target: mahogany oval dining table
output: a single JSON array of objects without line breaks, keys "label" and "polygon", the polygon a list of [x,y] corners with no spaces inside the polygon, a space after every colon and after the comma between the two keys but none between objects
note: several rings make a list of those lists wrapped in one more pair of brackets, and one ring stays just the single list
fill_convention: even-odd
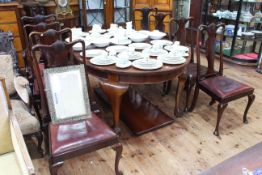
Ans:
[{"label": "mahogany oval dining table", "polygon": [[[176,118],[182,115],[182,111],[179,107],[180,98],[186,79],[186,77],[182,75],[190,61],[190,52],[185,63],[178,65],[170,65],[164,64],[161,68],[154,70],[142,70],[132,67],[126,68],[124,69],[118,68],[114,65],[102,66],[98,66],[90,63],[88,56],[87,59],[87,74],[90,74],[100,79],[101,88],[105,94],[111,106],[114,118],[114,130],[118,133],[120,133],[119,123],[120,113],[120,109],[122,119],[129,128],[134,134],[139,135],[158,128],[164,126],[173,122],[175,119],[168,116],[137,93],[133,92],[126,93],[128,89],[130,84],[155,84],[163,82],[177,78],[179,82],[176,90],[176,94],[174,108],[174,114]],[[80,55],[79,52],[75,52],[75,57],[80,60],[83,59]]]}]

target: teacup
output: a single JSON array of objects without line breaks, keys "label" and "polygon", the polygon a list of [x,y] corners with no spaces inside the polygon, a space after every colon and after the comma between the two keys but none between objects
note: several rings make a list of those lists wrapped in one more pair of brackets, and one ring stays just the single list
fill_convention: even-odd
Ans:
[{"label": "teacup", "polygon": [[117,24],[111,23],[110,26],[110,30],[114,31],[117,30],[118,26]]},{"label": "teacup", "polygon": [[152,46],[152,50],[156,51],[162,49],[163,47],[163,45],[158,43],[159,44],[155,44]]},{"label": "teacup", "polygon": [[118,65],[125,65],[129,63],[129,57],[127,52],[123,52],[122,56],[120,57],[122,58],[118,58],[116,62]]},{"label": "teacup", "polygon": [[187,52],[185,50],[179,49],[177,48],[176,50],[176,48],[171,50],[170,55],[177,56],[184,56]]},{"label": "teacup", "polygon": [[93,32],[98,31],[102,30],[101,29],[101,26],[98,24],[93,24],[92,29]]},{"label": "teacup", "polygon": [[132,25],[132,21],[128,22],[126,22],[126,29],[128,30],[132,30],[133,26]]}]

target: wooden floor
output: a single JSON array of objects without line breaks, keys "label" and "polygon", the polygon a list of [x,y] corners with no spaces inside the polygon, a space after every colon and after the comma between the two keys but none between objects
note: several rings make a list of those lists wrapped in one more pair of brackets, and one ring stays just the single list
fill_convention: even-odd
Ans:
[{"label": "wooden floor", "polygon": [[[211,167],[257,143],[262,141],[262,74],[258,74],[254,68],[243,67],[233,64],[225,63],[224,70],[224,74],[235,79],[248,84],[254,87],[256,98],[248,114],[249,124],[242,124],[242,117],[247,101],[247,97],[230,103],[225,111],[220,124],[220,132],[222,139],[220,140],[212,134],[215,126],[216,121],[217,105],[209,106],[208,103],[210,99],[207,95],[200,93],[198,102],[195,110],[191,113],[186,113],[182,118],[178,118],[173,124],[160,129],[138,137],[132,136],[122,123],[123,134],[121,138],[124,147],[123,154],[120,164],[120,169],[127,175],[186,175],[190,174],[194,175],[206,169]],[[114,175],[114,152],[110,147],[96,152],[88,154],[66,161],[64,165],[59,171],[59,175]],[[168,114],[172,117],[174,105],[175,87],[174,84],[172,93],[165,97],[161,97],[161,84],[157,85],[145,85],[132,87],[145,94],[144,95]],[[37,158],[32,160],[39,175],[49,175],[48,164],[48,156],[41,159]],[[111,121],[111,114],[106,111],[107,116],[104,120]],[[30,148],[31,152],[35,151]],[[96,83],[94,79],[93,83]]]}]

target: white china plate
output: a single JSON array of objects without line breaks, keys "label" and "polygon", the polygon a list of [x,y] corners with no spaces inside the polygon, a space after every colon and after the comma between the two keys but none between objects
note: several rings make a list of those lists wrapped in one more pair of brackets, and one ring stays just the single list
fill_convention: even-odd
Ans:
[{"label": "white china plate", "polygon": [[[95,57],[101,55],[107,55],[107,52],[105,50],[99,49],[89,49],[91,50],[86,50],[86,57]],[[80,56],[83,56],[83,54],[81,51]]]},{"label": "white china plate", "polygon": [[90,59],[90,62],[95,65],[101,66],[105,66],[115,64],[116,62],[116,60],[117,58],[113,56],[107,56],[99,55],[101,56],[97,56],[95,57]]},{"label": "white china plate", "polygon": [[153,40],[149,42],[154,45],[154,44],[165,45],[171,45],[174,43],[172,41],[166,40]]},{"label": "white china plate", "polygon": [[163,65],[162,61],[155,59],[140,59],[136,60],[132,62],[132,66],[133,66],[138,69],[145,70],[153,70],[161,68]]},{"label": "white china plate", "polygon": [[182,64],[186,62],[186,59],[185,58],[181,56],[182,57],[171,57],[167,55],[161,55],[156,58],[158,59],[164,63],[167,64]]},{"label": "white china plate", "polygon": [[141,50],[153,47],[149,44],[147,43],[133,43],[128,46],[131,47],[132,47],[136,49],[137,50]]},{"label": "white china plate", "polygon": [[73,50],[76,51],[82,51],[82,44],[80,43],[76,43],[78,44],[73,45]]},{"label": "white china plate", "polygon": [[88,32],[93,33],[104,33],[108,30],[104,29],[100,29],[102,30],[97,30],[95,31],[91,30]]},{"label": "white china plate", "polygon": [[173,46],[175,45],[170,45],[166,46],[163,48],[169,51],[176,50],[182,50],[186,52],[189,52],[189,48],[185,46],[177,45]]},{"label": "white china plate", "polygon": [[150,49],[146,49],[142,51],[142,54],[146,54],[145,53],[149,55],[150,56],[155,56],[153,57],[158,56],[165,54],[169,54],[168,53],[166,50],[162,49],[156,49],[156,50],[152,48]]},{"label": "white china plate", "polygon": [[123,52],[119,53],[117,57],[120,58],[124,58],[122,57],[128,56],[128,59],[131,60],[135,60],[143,58],[143,56],[141,52],[135,52],[137,51],[133,52]]},{"label": "white china plate", "polygon": [[107,50],[109,52],[113,50],[117,53],[125,51],[128,51],[129,47],[128,46],[116,45],[114,46],[110,46],[106,48],[106,52]]},{"label": "white china plate", "polygon": [[119,68],[123,68],[121,69],[126,68],[127,68],[131,66],[133,64],[131,63],[133,62],[129,61],[125,64],[118,64],[120,63],[116,62],[115,66]]},{"label": "white china plate", "polygon": [[117,45],[127,45],[131,43],[132,41],[128,39],[123,40],[119,40],[115,38],[113,38],[112,40],[111,38],[111,43]]}]

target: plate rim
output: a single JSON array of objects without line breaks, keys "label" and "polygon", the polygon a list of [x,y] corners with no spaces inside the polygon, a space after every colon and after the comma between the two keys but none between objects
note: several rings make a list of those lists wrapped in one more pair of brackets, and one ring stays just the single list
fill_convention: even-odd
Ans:
[{"label": "plate rim", "polygon": [[89,60],[91,64],[98,66],[108,66],[116,63],[116,61],[114,60],[112,60],[114,61],[108,64],[97,64],[92,61],[98,58],[96,57],[94,57]]},{"label": "plate rim", "polygon": [[142,68],[138,66],[138,68],[135,64],[136,61],[140,61],[143,59],[139,59],[137,60],[136,60],[132,62],[132,66],[138,69],[143,70],[154,70],[159,69],[163,67],[163,62],[161,60],[153,59],[154,60],[159,61],[160,65],[157,67],[155,67],[151,68],[153,67],[149,68]]}]

